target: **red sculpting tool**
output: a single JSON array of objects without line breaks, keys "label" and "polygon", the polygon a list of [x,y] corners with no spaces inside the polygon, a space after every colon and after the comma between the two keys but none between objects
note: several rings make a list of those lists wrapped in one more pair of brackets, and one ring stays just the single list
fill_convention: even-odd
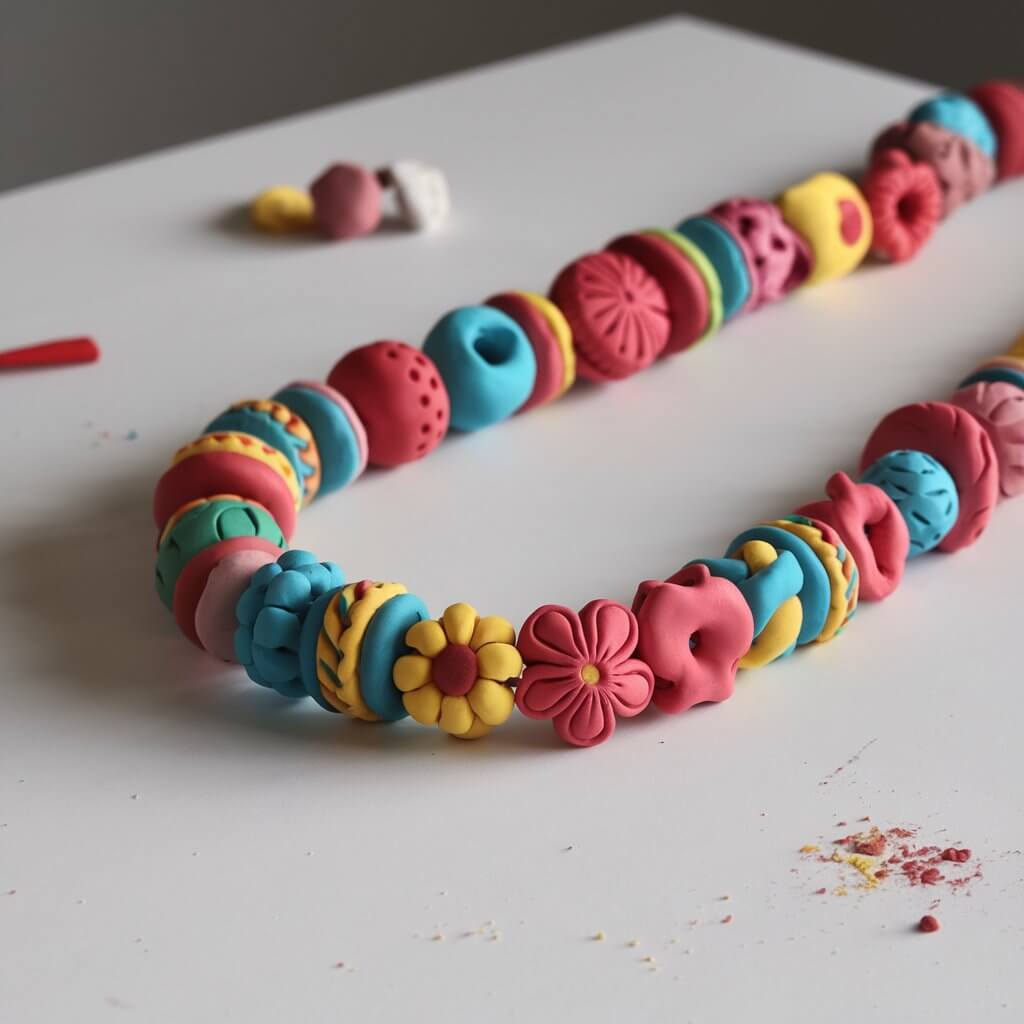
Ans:
[{"label": "red sculpting tool", "polygon": [[69,365],[96,362],[100,355],[100,348],[93,339],[88,337],[79,337],[51,341],[7,350],[0,352],[0,370]]}]

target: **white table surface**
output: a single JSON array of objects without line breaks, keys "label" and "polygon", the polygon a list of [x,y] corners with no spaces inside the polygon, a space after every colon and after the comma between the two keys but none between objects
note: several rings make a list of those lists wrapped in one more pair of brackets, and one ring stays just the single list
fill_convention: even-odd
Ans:
[{"label": "white table surface", "polygon": [[[169,454],[231,400],[267,394],[297,376],[324,375],[344,350],[382,336],[420,342],[437,315],[510,286],[544,290],[562,264],[629,228],[674,222],[728,194],[770,194],[820,168],[858,168],[872,134],[929,92],[923,85],[682,19],[299,117],[0,198],[0,339],[6,344],[92,331],[105,350],[98,366],[0,378],[0,588],[0,1020],[7,1021],[391,1021],[400,1020],[943,1021],[1019,1019],[1024,1006],[1020,674],[1022,502],[1000,507],[984,539],[965,553],[919,559],[886,606],[867,606],[838,641],[740,678],[734,700],[674,718],[653,711],[592,752],[559,747],[547,725],[521,719],[473,745],[412,725],[370,728],[279,700],[184,643],[152,591],[151,489]],[[350,578],[402,579],[437,611],[459,599],[520,622],[538,603],[631,598],[637,580],[669,574],[690,557],[718,554],[738,530],[815,497],[834,468],[853,468],[862,441],[883,412],[913,399],[942,396],[981,356],[1001,351],[1024,322],[1019,266],[1024,183],[1006,185],[956,215],[912,266],[868,269],[729,326],[712,343],[619,385],[586,391],[494,430],[453,440],[423,463],[370,477],[305,513],[295,541],[341,563]],[[450,175],[457,211],[449,232],[431,239],[395,233],[343,245],[254,237],[230,210],[269,182],[305,182],[335,157],[376,163],[407,154],[438,162]],[[960,894],[885,883],[874,892],[832,896],[841,869],[802,861],[796,848],[866,814],[881,825],[918,824],[922,840],[971,846],[985,876]],[[912,930],[935,896],[944,930],[929,937]]]}]

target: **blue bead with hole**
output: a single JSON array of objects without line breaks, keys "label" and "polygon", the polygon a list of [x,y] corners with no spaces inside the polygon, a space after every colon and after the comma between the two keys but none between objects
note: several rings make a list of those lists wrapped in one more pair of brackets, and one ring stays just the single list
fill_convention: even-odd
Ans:
[{"label": "blue bead with hole", "polygon": [[452,427],[463,432],[475,431],[506,419],[524,404],[532,392],[536,378],[536,358],[528,337],[516,321],[502,311],[490,306],[470,306],[457,309],[445,315],[430,331],[422,350],[437,366],[449,395]]}]

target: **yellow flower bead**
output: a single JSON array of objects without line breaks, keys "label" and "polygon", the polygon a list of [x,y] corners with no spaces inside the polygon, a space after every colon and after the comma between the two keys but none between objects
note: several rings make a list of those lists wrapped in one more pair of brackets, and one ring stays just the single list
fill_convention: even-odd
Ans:
[{"label": "yellow flower bead", "polygon": [[475,610],[472,606],[464,603],[458,603],[448,607],[442,615],[442,624],[449,643],[460,645],[469,645],[476,627],[479,620]]},{"label": "yellow flower bead", "polygon": [[440,690],[432,684],[428,683],[414,691],[403,695],[403,705],[413,719],[424,725],[436,725],[440,717],[442,704],[442,695]]},{"label": "yellow flower bead", "polygon": [[477,652],[479,675],[485,678],[502,682],[506,680],[519,677],[522,671],[523,665],[522,657],[513,645],[505,643],[489,643],[480,648]]},{"label": "yellow flower bead", "polygon": [[504,723],[511,714],[514,706],[514,695],[511,688],[489,679],[481,678],[474,685],[467,696],[468,701],[473,711],[480,720],[489,726],[496,726]]},{"label": "yellow flower bead", "polygon": [[403,694],[403,704],[411,716],[421,724],[436,725],[449,734],[462,739],[479,738],[508,719],[514,707],[514,693],[506,681],[518,678],[523,668],[522,658],[515,646],[515,630],[511,623],[498,616],[480,617],[472,606],[459,602],[448,607],[438,621],[422,621],[410,627],[405,636],[406,644],[416,652],[397,658],[393,670],[394,684]]},{"label": "yellow flower bead", "polygon": [[448,640],[443,629],[439,623],[433,620],[423,620],[410,628],[406,635],[406,643],[428,659],[435,657],[447,646]]},{"label": "yellow flower bead", "polygon": [[395,663],[393,671],[393,680],[397,688],[404,693],[416,690],[430,682],[430,676],[431,660],[423,655],[416,654],[401,656]]}]

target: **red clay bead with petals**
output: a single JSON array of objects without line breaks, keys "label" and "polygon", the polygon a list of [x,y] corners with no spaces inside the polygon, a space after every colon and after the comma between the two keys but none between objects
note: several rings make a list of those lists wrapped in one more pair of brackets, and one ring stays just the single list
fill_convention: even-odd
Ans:
[{"label": "red clay bead with petals", "polygon": [[559,736],[569,744],[585,747],[601,743],[613,734],[617,717],[631,717],[640,713],[650,702],[654,688],[654,676],[648,664],[633,656],[638,638],[637,620],[629,609],[613,601],[601,599],[589,602],[579,613],[563,606],[545,605],[533,612],[523,625],[517,645],[527,667],[516,691],[516,704],[525,716],[537,719],[551,719]]},{"label": "red clay bead with petals", "polygon": [[660,284],[635,260],[623,254],[605,251],[586,255],[562,270],[551,287],[550,299],[561,309],[572,329],[579,376],[596,383],[623,379],[651,365],[666,346],[671,328],[668,301]]}]

